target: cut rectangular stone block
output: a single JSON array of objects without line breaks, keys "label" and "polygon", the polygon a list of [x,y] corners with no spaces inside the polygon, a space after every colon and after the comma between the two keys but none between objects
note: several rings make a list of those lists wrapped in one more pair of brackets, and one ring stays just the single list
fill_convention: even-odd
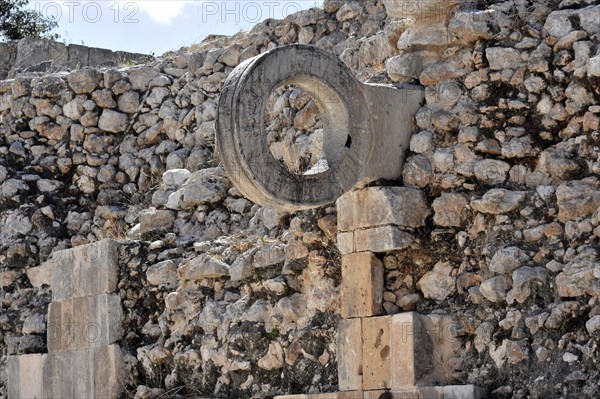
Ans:
[{"label": "cut rectangular stone block", "polygon": [[351,191],[340,197],[337,201],[338,231],[342,232],[388,225],[395,225],[403,227],[420,227],[424,225],[425,220],[431,213],[424,194],[419,190],[406,187],[371,187],[362,189]]},{"label": "cut rectangular stone block", "polygon": [[118,275],[118,254],[119,242],[108,239],[98,242],[56,252],[52,256],[49,267],[54,271],[52,282],[53,301],[57,301],[69,299],[76,297],[91,296],[116,291]]},{"label": "cut rectangular stone block", "polygon": [[46,358],[47,355],[43,354],[28,354],[28,355],[19,355],[20,370],[19,389],[20,398],[42,398],[43,376],[43,371]]},{"label": "cut rectangular stone block", "polygon": [[71,350],[74,348],[77,327],[75,326],[76,320],[73,316],[73,304],[71,300],[64,300],[62,301],[52,302],[49,306],[48,314],[47,337],[48,352],[53,353]]},{"label": "cut rectangular stone block", "polygon": [[368,229],[354,230],[354,247],[357,252],[369,251],[374,252],[386,252],[403,249],[409,247],[414,240],[414,237],[410,234],[403,231],[397,226],[389,225]]},{"label": "cut rectangular stone block", "polygon": [[486,395],[484,390],[478,386],[470,385],[466,385],[462,386],[444,386],[443,389],[444,395],[444,399],[485,399]]},{"label": "cut rectangular stone block", "polygon": [[118,345],[111,345],[95,349],[94,360],[95,367],[94,372],[94,399],[117,399],[121,393],[124,386],[123,364],[122,353]]},{"label": "cut rectangular stone block", "polygon": [[362,375],[363,369],[362,354],[362,323],[360,318],[342,320],[338,324],[337,341],[338,379],[338,384],[340,391],[351,391],[362,390]]},{"label": "cut rectangular stone block", "polygon": [[94,376],[94,370],[98,367],[105,367],[101,364],[96,365],[94,362],[95,349],[83,349],[74,351],[73,352],[73,398],[93,398],[95,393]]},{"label": "cut rectangular stone block", "polygon": [[54,303],[50,303],[48,307],[47,324],[47,344],[48,352],[51,353],[57,352],[61,346],[61,329],[62,323],[61,306],[61,302],[56,302]]},{"label": "cut rectangular stone block", "polygon": [[67,250],[63,250],[53,253],[52,258],[49,262],[54,264],[51,268],[53,270],[52,283],[51,287],[52,289],[52,301],[55,302],[71,299],[73,295],[73,255],[72,250],[68,249]]},{"label": "cut rectangular stone block", "polygon": [[43,382],[42,397],[46,399],[65,398],[73,398],[73,351],[64,351],[66,352],[48,353],[43,371]]},{"label": "cut rectangular stone block", "polygon": [[102,294],[94,297],[90,297],[90,309],[88,333],[88,337],[89,347],[97,348],[112,344],[122,338],[123,332],[122,323],[122,310],[120,296],[116,294]]},{"label": "cut rectangular stone block", "polygon": [[425,385],[424,382],[429,382],[428,377],[434,368],[433,359],[434,349],[433,344],[420,315],[414,312],[395,314],[391,320],[392,338],[392,388],[398,388],[411,387],[419,385]]},{"label": "cut rectangular stone block", "polygon": [[91,297],[80,297],[72,299],[73,313],[74,320],[73,331],[74,341],[71,349],[76,350],[89,348],[90,346],[89,338],[90,332],[89,333],[90,325],[90,307]]},{"label": "cut rectangular stone block", "polygon": [[8,399],[16,399],[20,398],[20,367],[19,356],[8,356],[6,362],[7,384],[7,395]]},{"label": "cut rectangular stone block", "polygon": [[342,232],[337,234],[337,245],[338,249],[342,255],[350,253],[356,252],[354,245],[354,232]]},{"label": "cut rectangular stone block", "polygon": [[383,264],[373,253],[367,252],[347,254],[342,256],[341,308],[341,314],[343,318],[366,317],[377,315],[382,312],[383,290]]},{"label": "cut rectangular stone block", "polygon": [[391,367],[392,350],[391,331],[391,316],[362,318],[363,348],[363,390],[370,390],[390,388],[392,372]]}]

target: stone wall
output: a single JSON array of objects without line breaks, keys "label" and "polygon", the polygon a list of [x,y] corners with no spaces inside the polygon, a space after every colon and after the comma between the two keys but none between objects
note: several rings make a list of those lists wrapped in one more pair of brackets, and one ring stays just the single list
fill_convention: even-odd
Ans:
[{"label": "stone wall", "polygon": [[[31,270],[46,261],[53,252],[111,237],[121,240],[119,291],[124,313],[124,335],[119,343],[128,372],[122,386],[127,397],[271,397],[278,394],[338,391],[336,333],[340,313],[339,292],[341,263],[336,231],[348,232],[348,222],[337,218],[336,206],[295,213],[279,213],[250,203],[232,187],[214,151],[216,106],[223,81],[241,61],[281,45],[306,42],[336,54],[365,82],[419,83],[425,87],[426,101],[416,115],[417,125],[401,180],[380,183],[398,207],[403,201],[393,193],[415,192],[410,224],[399,217],[394,227],[403,239],[402,247],[376,252],[384,267],[383,316],[406,311],[450,317],[461,349],[445,363],[452,384],[475,384],[488,390],[492,398],[591,398],[599,396],[600,273],[598,256],[600,232],[600,160],[598,156],[600,113],[600,7],[589,1],[473,3],[418,18],[414,25],[389,16],[382,1],[348,2],[327,0],[322,8],[299,12],[282,21],[268,20],[231,38],[213,37],[194,47],[138,67],[118,69],[82,68],[69,73],[26,73],[0,83],[0,381],[6,382],[7,355],[48,353],[46,318],[52,287],[35,281]],[[284,90],[278,93],[281,119],[303,122],[313,105]],[[349,200],[346,207],[361,206]]]},{"label": "stone wall", "polygon": [[0,43],[0,78],[13,77],[17,74],[25,72],[55,72],[61,70],[69,70],[88,66],[93,67],[114,67],[129,63],[142,63],[152,59],[152,56],[141,54],[97,48],[73,44],[66,45],[62,43],[45,39],[25,38],[18,41]]}]

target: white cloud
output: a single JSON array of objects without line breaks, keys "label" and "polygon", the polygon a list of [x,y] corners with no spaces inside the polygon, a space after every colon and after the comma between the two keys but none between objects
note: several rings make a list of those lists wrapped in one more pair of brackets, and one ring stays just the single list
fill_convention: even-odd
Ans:
[{"label": "white cloud", "polygon": [[169,25],[173,20],[173,19],[182,14],[186,4],[192,2],[188,0],[138,0],[134,3],[139,7],[140,11],[147,13],[151,19],[160,24]]}]

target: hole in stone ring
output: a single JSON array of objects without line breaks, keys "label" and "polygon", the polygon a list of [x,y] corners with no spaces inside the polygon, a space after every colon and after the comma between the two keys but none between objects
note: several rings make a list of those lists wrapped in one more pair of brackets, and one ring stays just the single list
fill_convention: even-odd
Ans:
[{"label": "hole in stone ring", "polygon": [[277,87],[269,96],[264,116],[264,121],[266,128],[267,140],[272,156],[292,173],[300,175],[307,173],[321,173],[329,168],[323,152],[323,121],[320,109],[313,98],[305,91],[293,85]]},{"label": "hole in stone ring", "polygon": [[262,120],[264,133],[272,156],[291,173],[298,175],[314,175],[324,173],[332,167],[346,149],[350,148],[352,140],[349,134],[349,118],[347,109],[340,96],[330,87],[316,78],[304,76],[298,76],[280,83],[271,92],[264,106]]}]

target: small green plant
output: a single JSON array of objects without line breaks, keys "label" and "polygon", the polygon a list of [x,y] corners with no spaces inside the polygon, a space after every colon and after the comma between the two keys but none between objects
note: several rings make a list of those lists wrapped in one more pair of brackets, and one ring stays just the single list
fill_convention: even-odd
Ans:
[{"label": "small green plant", "polygon": [[276,339],[280,336],[280,331],[276,328],[274,329],[273,329],[268,333],[266,334],[266,338],[272,341]]}]

